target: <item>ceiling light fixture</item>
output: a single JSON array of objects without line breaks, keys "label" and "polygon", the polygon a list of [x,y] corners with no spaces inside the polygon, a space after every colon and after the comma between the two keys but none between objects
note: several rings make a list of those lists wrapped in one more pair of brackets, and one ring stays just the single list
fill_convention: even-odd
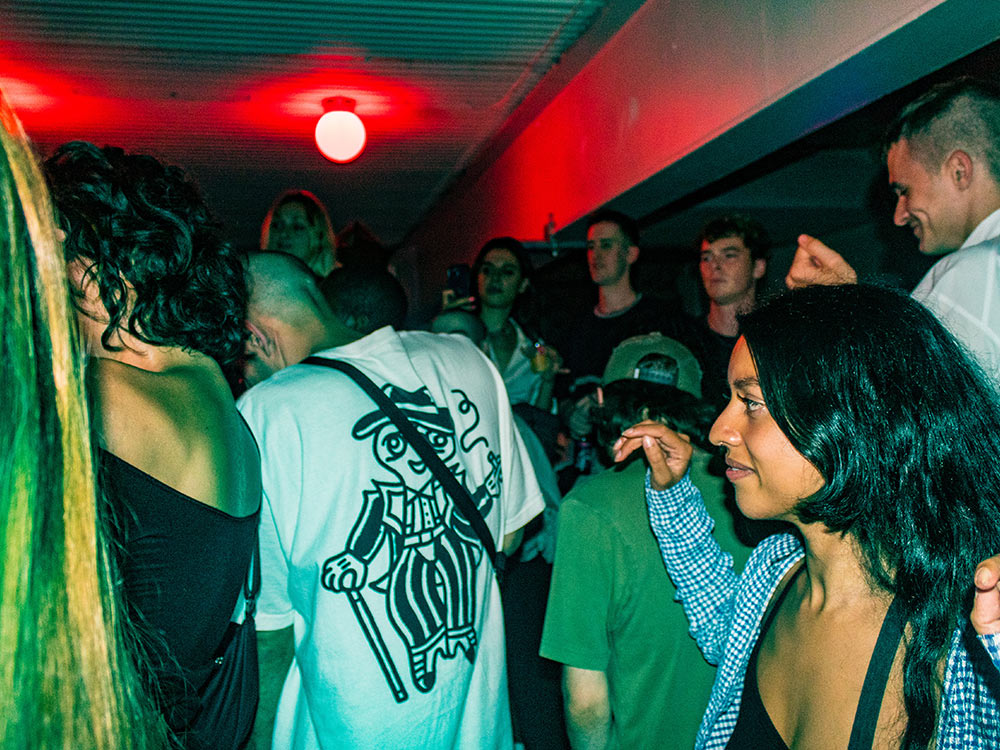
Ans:
[{"label": "ceiling light fixture", "polygon": [[320,152],[328,159],[336,163],[347,163],[356,159],[365,148],[367,137],[365,126],[354,110],[356,101],[346,97],[338,96],[324,99],[322,103],[324,112],[315,127],[315,141]]}]

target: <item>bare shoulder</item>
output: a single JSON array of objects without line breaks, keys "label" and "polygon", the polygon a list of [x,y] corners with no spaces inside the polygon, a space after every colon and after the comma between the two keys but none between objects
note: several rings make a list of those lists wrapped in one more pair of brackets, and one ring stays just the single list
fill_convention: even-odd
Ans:
[{"label": "bare shoulder", "polygon": [[170,426],[173,417],[167,405],[158,395],[157,374],[111,359],[95,358],[88,365],[88,384],[93,397],[98,437],[103,447],[126,460],[140,458],[144,444],[155,442]]},{"label": "bare shoulder", "polygon": [[113,360],[98,360],[92,363],[90,381],[95,397],[99,440],[108,451],[171,487],[195,499],[235,515],[247,515],[255,511],[259,492],[259,458],[253,438],[238,415],[233,398],[216,364],[196,357],[190,362],[152,371]]}]

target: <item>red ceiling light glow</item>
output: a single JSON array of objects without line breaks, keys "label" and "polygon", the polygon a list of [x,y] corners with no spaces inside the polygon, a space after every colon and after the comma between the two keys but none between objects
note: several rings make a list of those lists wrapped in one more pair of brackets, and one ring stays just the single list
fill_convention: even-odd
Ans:
[{"label": "red ceiling light glow", "polygon": [[365,148],[367,136],[364,124],[354,112],[355,100],[340,96],[323,99],[323,106],[325,113],[318,121],[315,130],[315,141],[320,152],[328,159],[336,163],[347,163],[356,159]]}]

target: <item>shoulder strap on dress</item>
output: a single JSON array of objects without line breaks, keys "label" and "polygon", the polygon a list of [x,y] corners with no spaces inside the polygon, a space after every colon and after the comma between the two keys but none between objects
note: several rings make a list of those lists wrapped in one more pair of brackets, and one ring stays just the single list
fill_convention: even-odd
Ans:
[{"label": "shoulder strap on dress", "polygon": [[880,709],[893,662],[902,636],[906,620],[899,597],[892,602],[883,622],[867,671],[859,699],[848,747],[848,750],[870,750],[873,744]]}]

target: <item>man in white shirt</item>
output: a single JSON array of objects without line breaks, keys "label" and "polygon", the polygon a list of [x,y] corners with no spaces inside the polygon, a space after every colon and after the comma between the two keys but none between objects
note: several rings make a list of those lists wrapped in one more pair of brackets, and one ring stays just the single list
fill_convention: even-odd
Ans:
[{"label": "man in white shirt", "polygon": [[511,550],[518,544],[521,528],[544,508],[541,495],[514,425],[502,380],[485,356],[465,338],[381,328],[363,337],[338,323],[307,269],[288,255],[264,253],[252,257],[247,378],[252,387],[238,403],[261,448],[264,497],[260,537],[262,585],[256,616],[262,678],[261,703],[255,735],[259,747],[296,748],[484,748],[509,750],[512,746],[499,592],[492,566],[477,535],[421,459],[376,404],[347,375],[319,366],[298,363],[309,354],[348,361],[369,376],[397,405],[432,446],[479,507],[496,547]]},{"label": "man in white shirt", "polygon": [[[978,360],[993,381],[1000,383],[1000,91],[985,82],[963,78],[937,85],[905,107],[890,126],[885,139],[885,154],[890,183],[897,196],[894,223],[912,228],[923,254],[948,255],[933,266],[914,290],[912,295],[929,307]],[[790,288],[815,283],[853,283],[857,273],[842,257],[811,236],[803,235],[786,281]]]}]

